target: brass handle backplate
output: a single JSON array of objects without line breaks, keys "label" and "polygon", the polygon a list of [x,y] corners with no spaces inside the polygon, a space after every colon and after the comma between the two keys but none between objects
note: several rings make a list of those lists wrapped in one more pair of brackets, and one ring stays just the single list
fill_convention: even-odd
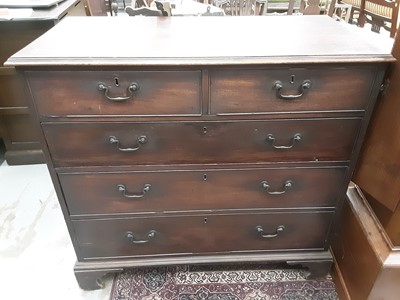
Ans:
[{"label": "brass handle backplate", "polygon": [[134,82],[131,83],[127,88],[127,95],[112,97],[110,96],[109,92],[109,88],[105,83],[99,82],[97,86],[97,87],[99,91],[104,93],[104,95],[108,100],[116,102],[123,102],[128,100],[132,98],[133,97],[133,93],[139,90],[139,86],[138,83]]},{"label": "brass handle backplate", "polygon": [[273,134],[268,134],[266,140],[268,142],[272,143],[273,148],[278,149],[289,149],[294,147],[295,143],[296,142],[300,142],[302,139],[302,137],[300,133],[296,133],[291,139],[291,144],[287,145],[275,145],[275,141],[276,139]]},{"label": "brass handle backplate", "polygon": [[148,239],[141,240],[136,238],[136,236],[132,231],[128,231],[125,233],[125,237],[130,241],[135,244],[142,244],[147,243],[156,236],[157,231],[153,230],[151,230],[147,233],[147,237]]},{"label": "brass handle backplate", "polygon": [[293,181],[289,180],[286,180],[283,185],[283,189],[280,191],[270,191],[270,184],[266,181],[262,181],[261,183],[261,187],[270,195],[280,195],[286,193],[293,185]]},{"label": "brass handle backplate", "polygon": [[275,233],[269,234],[264,233],[264,230],[262,226],[259,225],[255,228],[258,233],[259,233],[262,238],[274,238],[276,237],[285,230],[285,226],[283,225],[279,225],[276,230]]},{"label": "brass handle backplate", "polygon": [[302,84],[298,87],[298,94],[292,95],[288,95],[282,94],[283,87],[283,83],[280,81],[275,81],[272,88],[277,91],[276,92],[277,97],[286,100],[292,100],[297,99],[303,96],[306,90],[311,88],[312,86],[312,82],[309,80],[304,80]]},{"label": "brass handle backplate", "polygon": [[125,185],[123,184],[118,184],[117,187],[118,190],[124,197],[129,198],[140,198],[144,197],[146,193],[150,191],[151,187],[151,185],[149,184],[145,184],[142,189],[142,192],[140,193],[131,193],[127,192],[127,189]]},{"label": "brass handle backplate", "polygon": [[141,146],[147,143],[147,141],[148,141],[146,136],[139,136],[137,139],[137,146],[132,147],[122,148],[120,146],[120,142],[118,138],[114,136],[109,136],[109,143],[113,145],[116,145],[119,151],[126,152],[134,152],[140,149]]}]

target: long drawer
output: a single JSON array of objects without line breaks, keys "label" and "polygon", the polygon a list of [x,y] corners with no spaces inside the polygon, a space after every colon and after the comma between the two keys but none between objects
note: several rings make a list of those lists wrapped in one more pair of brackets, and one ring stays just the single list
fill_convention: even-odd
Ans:
[{"label": "long drawer", "polygon": [[211,215],[195,216],[140,218],[83,220],[72,221],[80,251],[81,259],[118,257],[124,258],[147,255],[157,255],[202,254],[255,251],[292,250],[320,250],[325,249],[327,236],[334,212],[300,212],[298,213],[283,213],[231,215]]},{"label": "long drawer", "polygon": [[32,94],[39,114],[45,116],[63,116],[86,115],[91,116],[124,115],[199,115],[201,111],[201,71],[166,71],[162,72],[142,71],[116,71],[60,71],[46,72],[34,71],[26,72]]},{"label": "long drawer", "polygon": [[351,155],[361,122],[359,118],[341,119],[285,120],[273,121],[196,122],[118,123],[43,123],[42,126],[55,166],[120,165],[139,165],[172,163],[176,164],[185,163],[216,163],[302,161],[324,161],[349,160]]},{"label": "long drawer", "polygon": [[195,170],[172,170],[148,172],[104,173],[62,173],[58,175],[61,183],[69,211],[72,216],[104,214],[153,212],[178,212],[198,210],[208,211],[212,210],[278,208],[331,207],[335,206],[339,196],[343,191],[343,185],[347,168],[342,167],[318,168],[240,169],[217,170],[213,169]]},{"label": "long drawer", "polygon": [[315,68],[283,68],[250,70],[215,70],[210,73],[211,114],[273,113],[284,112],[309,112],[324,111],[357,110],[362,111],[366,108],[375,78],[375,68],[371,67]]}]

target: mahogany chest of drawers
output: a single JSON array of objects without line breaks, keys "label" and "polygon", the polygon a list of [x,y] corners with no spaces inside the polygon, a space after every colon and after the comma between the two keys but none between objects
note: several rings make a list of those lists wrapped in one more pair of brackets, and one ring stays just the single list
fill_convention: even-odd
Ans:
[{"label": "mahogany chest of drawers", "polygon": [[[340,219],[339,212],[386,67],[393,59],[386,48],[325,16],[298,17],[182,18],[70,18],[9,59],[8,64],[14,65],[24,78],[42,135],[42,145],[77,256],[75,273],[82,288],[90,289],[102,286],[99,280],[104,273],[120,271],[125,268],[149,265],[250,262],[283,262],[301,264],[317,277],[328,273],[332,260],[329,250],[331,229]],[[113,37],[113,45],[103,37]],[[199,35],[200,27],[208,36]],[[278,28],[273,33],[266,28]]]}]

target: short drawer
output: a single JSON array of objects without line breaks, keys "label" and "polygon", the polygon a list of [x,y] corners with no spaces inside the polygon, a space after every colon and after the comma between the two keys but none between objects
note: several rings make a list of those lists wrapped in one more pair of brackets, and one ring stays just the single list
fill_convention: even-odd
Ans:
[{"label": "short drawer", "polygon": [[345,192],[345,176],[347,168],[343,167],[326,167],[324,168],[282,168],[222,170],[209,169],[199,170],[172,170],[148,172],[104,173],[60,173],[59,177],[70,214],[76,216],[125,213],[130,214],[146,212],[178,212],[198,210],[226,210],[274,208],[335,207],[339,195]]},{"label": "short drawer", "polygon": [[287,250],[323,250],[326,246],[326,239],[333,216],[333,212],[300,212],[296,213],[244,214],[232,215],[208,215],[196,216],[108,219],[82,220],[72,221],[80,251],[80,259],[119,257],[123,258],[147,255],[163,255],[202,254],[236,252]]},{"label": "short drawer", "polygon": [[362,119],[354,118],[343,119],[284,120],[272,121],[201,122],[115,123],[43,123],[42,126],[55,166],[122,165],[138,165],[171,163],[175,164],[257,162],[304,161],[349,160]]},{"label": "short drawer", "polygon": [[85,115],[89,116],[110,115],[201,115],[201,71],[162,71],[158,72],[148,71],[58,71],[49,72],[31,71],[26,73],[31,91],[39,114],[43,116],[64,116]]},{"label": "short drawer", "polygon": [[245,70],[217,70],[210,72],[210,78],[211,114],[275,113],[282,112],[309,112],[351,110],[361,111],[366,109],[374,82],[376,74],[374,67],[345,67],[341,68],[288,68]]}]

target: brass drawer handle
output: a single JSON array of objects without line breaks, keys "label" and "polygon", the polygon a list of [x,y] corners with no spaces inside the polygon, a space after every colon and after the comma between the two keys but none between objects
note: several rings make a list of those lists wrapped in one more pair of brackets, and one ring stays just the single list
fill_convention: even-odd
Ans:
[{"label": "brass drawer handle", "polygon": [[118,190],[124,197],[129,198],[140,198],[144,197],[146,193],[150,191],[151,187],[151,185],[149,184],[145,184],[142,189],[142,193],[128,193],[125,185],[121,184],[118,184],[117,187]]},{"label": "brass drawer handle", "polygon": [[142,244],[150,242],[150,240],[154,238],[157,232],[154,230],[150,230],[147,234],[148,239],[146,240],[137,240],[135,235],[133,232],[129,231],[125,233],[125,237],[130,241],[135,244]]},{"label": "brass drawer handle", "polygon": [[310,89],[312,85],[312,82],[309,80],[304,80],[302,84],[299,86],[298,90],[299,94],[295,95],[284,95],[282,94],[283,84],[281,81],[275,81],[273,85],[273,89],[276,90],[276,93],[278,97],[279,98],[287,100],[292,100],[297,99],[303,96],[305,92],[305,90]]},{"label": "brass drawer handle", "polygon": [[128,87],[127,89],[128,95],[124,96],[111,97],[109,94],[109,87],[107,87],[104,83],[100,82],[97,87],[100,92],[103,92],[105,97],[109,100],[116,102],[121,102],[129,100],[133,95],[133,93],[139,90],[139,86],[136,82],[132,82]]},{"label": "brass drawer handle", "polygon": [[262,238],[274,238],[276,237],[285,230],[285,226],[283,225],[279,225],[277,228],[275,233],[271,234],[265,234],[262,226],[258,225],[257,227],[256,225],[256,231],[259,233]]},{"label": "brass drawer handle", "polygon": [[282,191],[269,191],[270,187],[269,183],[266,181],[262,181],[261,184],[262,187],[268,194],[273,195],[280,195],[285,193],[292,187],[293,183],[294,182],[290,180],[286,180],[284,183]]},{"label": "brass drawer handle", "polygon": [[276,140],[273,134],[268,134],[266,140],[271,143],[272,143],[272,146],[276,149],[288,149],[292,148],[295,144],[295,142],[300,142],[302,139],[302,137],[300,133],[296,133],[292,138],[291,140],[291,144],[287,146],[281,145],[275,145],[275,140]]},{"label": "brass drawer handle", "polygon": [[113,145],[115,144],[119,151],[126,152],[134,152],[140,149],[141,146],[147,143],[147,137],[145,136],[141,136],[137,138],[137,146],[133,147],[123,148],[120,147],[120,141],[114,136],[110,136],[109,139],[109,143]]}]

